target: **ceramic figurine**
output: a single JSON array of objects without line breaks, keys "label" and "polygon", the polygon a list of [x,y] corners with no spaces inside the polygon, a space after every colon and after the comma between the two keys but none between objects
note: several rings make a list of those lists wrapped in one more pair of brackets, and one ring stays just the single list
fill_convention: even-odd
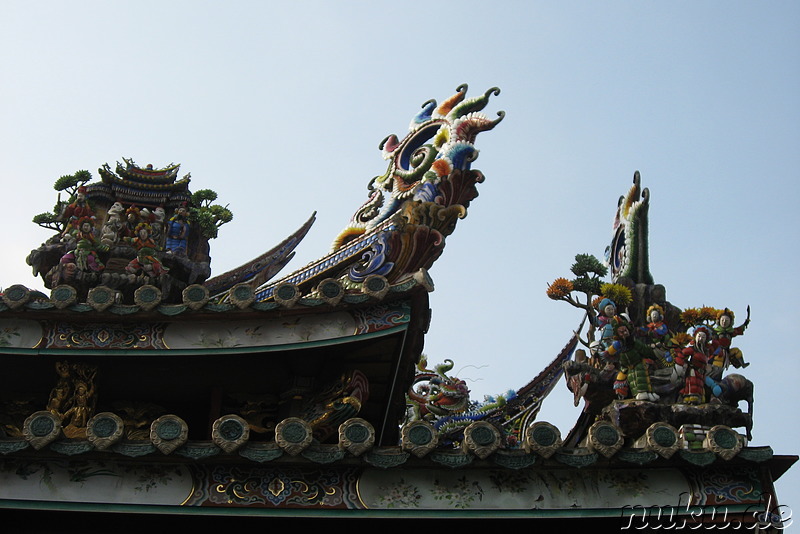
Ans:
[{"label": "ceramic figurine", "polygon": [[731,310],[726,308],[719,312],[715,324],[713,328],[715,337],[720,347],[720,358],[725,369],[730,364],[737,368],[744,368],[750,365],[744,361],[743,355],[741,350],[731,346],[732,338],[736,336],[742,335],[749,324],[749,316],[743,324],[738,327],[733,327],[734,315]]},{"label": "ceramic figurine", "polygon": [[187,250],[188,234],[189,230],[188,215],[185,206],[179,206],[175,211],[174,216],[167,222],[166,251],[178,255],[187,255]]},{"label": "ceramic figurine", "polygon": [[152,233],[151,237],[158,245],[163,246],[164,244],[163,232],[165,216],[164,208],[159,206],[152,211],[153,219],[151,223]]},{"label": "ceramic figurine", "polygon": [[667,365],[672,362],[672,358],[669,353],[669,342],[670,340],[669,329],[664,320],[664,311],[662,307],[656,304],[649,307],[646,314],[647,316],[648,324],[638,329],[637,333],[641,336],[645,338],[645,342],[652,348],[662,364]]},{"label": "ceramic figurine", "polygon": [[120,202],[115,202],[108,210],[108,217],[101,230],[101,235],[100,242],[105,246],[110,247],[118,243],[123,225],[122,217],[125,212],[124,208]]},{"label": "ceramic figurine", "polygon": [[75,242],[76,246],[74,250],[65,254],[61,259],[61,264],[74,263],[79,271],[88,272],[99,272],[104,269],[104,265],[100,260],[96,249],[98,242],[94,234],[94,219],[88,216],[84,216],[76,223],[75,227],[70,235],[70,240]]},{"label": "ceramic figurine", "polygon": [[151,277],[158,276],[168,271],[162,266],[160,261],[156,258],[157,246],[150,236],[150,225],[146,223],[140,223],[136,229],[136,238],[126,238],[137,250],[137,257],[132,260],[125,269],[129,274],[139,274],[140,272]]},{"label": "ceramic figurine", "polygon": [[619,373],[614,384],[614,388],[619,398],[626,398],[630,395],[637,400],[657,401],[660,397],[653,390],[650,378],[650,367],[654,366],[655,355],[652,349],[634,337],[631,325],[621,317],[616,317],[609,324],[613,334],[612,341],[608,348],[600,354],[601,360],[608,362],[616,362],[619,368]]},{"label": "ceramic figurine", "polygon": [[711,338],[711,333],[707,327],[701,325],[694,329],[693,338],[688,347],[678,352],[675,358],[675,368],[678,374],[683,380],[683,387],[680,391],[680,401],[686,404],[701,404],[706,401],[705,392],[707,366],[712,362],[713,354],[719,345]]},{"label": "ceramic figurine", "polygon": [[76,199],[65,207],[60,219],[66,223],[62,235],[67,235],[75,229],[78,221],[83,217],[93,217],[94,213],[86,197],[86,187],[82,186],[76,190]]},{"label": "ceramic figurine", "polygon": [[613,343],[614,332],[611,323],[613,319],[617,316],[617,309],[616,305],[611,299],[603,298],[598,305],[599,314],[594,320],[594,325],[600,333],[600,343],[603,348],[607,348]]},{"label": "ceramic figurine", "polygon": [[137,207],[132,205],[125,211],[126,220],[123,226],[123,236],[129,238],[135,238],[137,233],[136,228],[142,222],[141,218],[140,211]]}]

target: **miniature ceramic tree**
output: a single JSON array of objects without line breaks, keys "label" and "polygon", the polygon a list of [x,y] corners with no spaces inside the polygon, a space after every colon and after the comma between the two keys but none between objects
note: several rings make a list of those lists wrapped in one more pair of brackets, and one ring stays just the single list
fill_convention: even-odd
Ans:
[{"label": "miniature ceramic tree", "polygon": [[67,200],[62,200],[60,193],[52,212],[47,212],[36,215],[33,219],[33,222],[45,228],[54,230],[60,233],[65,229],[66,221],[61,220],[61,215],[67,205],[75,200],[78,190],[82,185],[91,180],[92,176],[90,172],[86,170],[80,170],[71,175],[65,175],[56,180],[53,187],[56,191],[65,192],[69,195]]},{"label": "miniature ceramic tree", "polygon": [[[548,297],[554,300],[561,300],[585,311],[593,325],[597,310],[597,303],[604,297],[614,301],[616,306],[623,308],[632,302],[632,292],[626,287],[619,284],[602,283],[602,278],[608,274],[608,268],[592,254],[578,254],[575,258],[575,262],[571,267],[571,272],[575,275],[575,279],[558,278],[548,285],[547,293]],[[594,333],[590,329],[589,334],[589,341],[594,341]],[[581,298],[577,293],[582,293],[586,298]]]},{"label": "miniature ceramic tree", "polygon": [[227,206],[223,206],[216,204],[212,204],[217,198],[217,193],[209,189],[201,189],[192,194],[192,206],[189,210],[189,219],[191,224],[200,230],[201,234],[208,239],[212,239],[217,237],[219,227],[232,220],[233,215]]},{"label": "miniature ceramic tree", "polygon": [[[593,297],[601,293],[601,278],[607,275],[607,269],[595,256],[588,254],[578,254],[575,258],[575,262],[571,268],[571,272],[575,275],[575,279],[558,278],[552,283],[548,285],[547,293],[548,297],[554,300],[562,300],[578,308],[584,309],[589,315],[594,313],[592,303]],[[575,293],[581,293],[585,294],[585,300],[581,300]]]}]

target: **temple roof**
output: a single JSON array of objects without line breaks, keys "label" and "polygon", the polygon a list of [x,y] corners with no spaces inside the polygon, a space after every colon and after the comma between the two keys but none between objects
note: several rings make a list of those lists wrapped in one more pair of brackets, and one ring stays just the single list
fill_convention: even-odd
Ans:
[{"label": "temple roof", "polygon": [[[474,145],[478,133],[493,129],[505,115],[499,111],[497,119],[489,119],[481,111],[500,90],[495,87],[473,98],[466,98],[467,85],[460,85],[455,94],[440,104],[430,99],[413,118],[408,132],[402,140],[392,133],[379,145],[383,157],[388,163],[386,173],[368,182],[369,197],[333,241],[332,251],[277,281],[270,281],[293,255],[293,250],[312,224],[314,216],[284,241],[232,271],[211,278],[207,240],[216,236],[216,227],[226,206],[194,206],[199,200],[188,190],[190,175],[177,179],[180,166],[172,163],[162,168],[141,167],[128,158],[116,164],[116,174],[107,163],[100,168],[101,182],[84,186],[88,201],[103,205],[90,231],[81,233],[71,225],[29,255],[28,262],[44,278],[46,287],[59,290],[53,304],[63,302],[89,304],[88,293],[112,291],[122,305],[134,305],[135,291],[149,285],[158,290],[165,304],[181,304],[181,292],[193,284],[203,285],[213,304],[229,304],[238,298],[231,291],[248,292],[241,284],[250,284],[255,303],[307,298],[339,298],[330,295],[379,292],[431,267],[443,250],[446,238],[454,231],[458,220],[465,217],[470,203],[478,194],[476,185],[485,179],[481,172],[470,168],[478,153]],[[143,244],[134,233],[135,223],[129,228],[111,203],[121,203],[124,209],[149,207],[148,220],[136,221],[151,225],[152,253],[136,257]],[[182,246],[166,237],[176,227],[171,212],[187,204],[189,214]]]},{"label": "temple roof", "polygon": [[[706,307],[681,310],[667,301],[665,287],[655,284],[649,270],[647,218],[650,196],[637,171],[631,188],[618,205],[606,264],[580,253],[571,269],[574,279],[559,278],[547,287],[547,296],[578,308],[584,318],[544,369],[523,387],[480,402],[470,401],[467,382],[451,375],[453,360],[431,366],[421,351],[430,319],[427,294],[434,289],[428,272],[474,199],[484,174],[473,168],[476,134],[495,128],[504,115],[492,121],[481,113],[497,88],[469,100],[462,85],[450,99],[425,102],[403,139],[389,134],[379,146],[388,170],[368,182],[368,198],[333,241],[332,251],[276,281],[271,279],[288,263],[315,216],[279,244],[236,269],[210,279],[197,265],[209,266],[149,240],[148,223],[139,221],[135,231],[145,230],[133,251],[131,235],[109,247],[96,246],[91,228],[72,227],[30,255],[34,264],[48,253],[54,282],[49,296],[17,284],[6,289],[0,300],[0,328],[7,377],[0,452],[11,458],[75,455],[140,458],[159,453],[178,465],[211,459],[234,469],[252,464],[298,468],[322,464],[334,469],[357,468],[361,477],[372,467],[401,467],[411,471],[435,468],[526,470],[527,475],[566,469],[574,480],[574,469],[636,470],[645,465],[692,479],[694,468],[732,472],[741,467],[755,481],[760,465],[768,465],[778,477],[797,457],[774,457],[769,447],[751,447],[753,384],[739,373],[723,374],[729,365],[747,367],[739,349],[730,345],[732,337],[742,335],[750,320],[733,327],[733,311]],[[144,169],[127,159],[113,172],[107,164],[101,168],[102,183],[87,186],[87,197],[149,205],[174,205],[189,197],[189,175],[178,181],[179,165]],[[566,438],[554,425],[536,419],[544,400],[562,377],[584,409]],[[192,229],[176,212],[175,224],[190,236]],[[136,412],[144,402],[157,404],[145,413]],[[612,284],[602,283],[610,262]],[[713,334],[713,352],[703,342]],[[751,492],[741,505],[762,495]],[[114,222],[110,210],[104,229]]]}]

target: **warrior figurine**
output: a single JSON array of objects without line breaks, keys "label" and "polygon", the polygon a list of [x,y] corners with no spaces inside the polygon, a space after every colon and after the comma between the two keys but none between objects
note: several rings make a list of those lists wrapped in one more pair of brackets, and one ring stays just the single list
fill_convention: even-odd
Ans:
[{"label": "warrior figurine", "polygon": [[605,361],[617,362],[619,370],[614,386],[617,396],[621,399],[631,396],[637,400],[657,401],[660,397],[654,392],[650,378],[650,368],[655,365],[655,354],[651,348],[635,338],[630,324],[621,317],[617,317],[609,323],[614,333],[611,343],[607,349],[600,354],[600,358]]},{"label": "warrior figurine", "polygon": [[81,186],[77,189],[76,198],[73,202],[66,206],[60,218],[65,224],[64,230],[61,235],[65,236],[77,228],[77,221],[84,217],[93,217],[94,213],[86,197],[86,186]]},{"label": "warrior figurine", "polygon": [[175,211],[174,215],[170,219],[167,224],[166,247],[166,251],[178,255],[186,256],[187,252],[187,247],[189,228],[187,212],[185,206],[179,206]]},{"label": "warrior figurine", "polygon": [[739,335],[742,335],[749,324],[749,317],[743,324],[738,327],[733,327],[734,315],[731,310],[726,308],[717,315],[716,323],[713,328],[716,339],[719,345],[719,355],[720,363],[726,369],[729,363],[737,368],[749,366],[749,363],[744,361],[743,355],[740,349],[731,347],[732,338]]},{"label": "warrior figurine", "polygon": [[137,250],[137,257],[131,260],[125,270],[132,274],[137,274],[141,272],[151,277],[156,277],[168,271],[155,256],[157,251],[157,246],[150,236],[150,225],[146,223],[140,223],[136,229],[136,238],[126,238]]},{"label": "warrior figurine", "polygon": [[656,304],[649,307],[647,311],[647,316],[649,323],[645,326],[639,328],[637,333],[644,338],[649,345],[653,349],[661,364],[666,366],[670,364],[672,359],[669,353],[668,345],[670,337],[668,327],[664,321],[664,309],[660,306]]},{"label": "warrior figurine", "polygon": [[105,266],[100,260],[96,249],[98,242],[94,233],[94,218],[87,216],[83,216],[77,223],[70,236],[70,240],[74,240],[76,244],[75,250],[62,256],[60,263],[62,264],[74,263],[80,271],[89,272],[99,272],[103,270]]},{"label": "warrior figurine", "polygon": [[717,342],[711,338],[710,332],[706,326],[702,325],[694,330],[693,339],[689,346],[678,352],[675,358],[675,369],[678,375],[683,377],[685,386],[680,390],[682,403],[689,404],[701,404],[706,401],[705,392],[707,365],[709,365],[718,346]]},{"label": "warrior figurine", "polygon": [[136,237],[138,225],[142,222],[139,208],[132,205],[125,211],[126,219],[122,229],[124,237],[132,239]]}]

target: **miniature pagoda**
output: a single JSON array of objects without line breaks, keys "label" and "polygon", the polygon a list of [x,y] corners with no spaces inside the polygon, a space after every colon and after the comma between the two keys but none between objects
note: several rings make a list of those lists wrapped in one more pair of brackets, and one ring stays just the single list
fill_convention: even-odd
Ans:
[{"label": "miniature pagoda", "polygon": [[[321,517],[499,519],[571,522],[581,528],[598,519],[610,526],[689,521],[733,529],[732,516],[707,513],[723,507],[741,524],[770,526],[775,499],[773,483],[798,457],[775,456],[769,447],[751,447],[753,384],[738,371],[749,365],[736,343],[749,325],[749,310],[674,307],[648,270],[647,218],[650,197],[638,174],[619,204],[605,262],[585,253],[574,258],[573,279],[559,278],[548,285],[547,296],[578,308],[584,320],[559,353],[526,386],[480,403],[471,400],[467,383],[450,374],[454,362],[430,363],[421,353],[429,322],[430,269],[473,199],[484,174],[472,168],[477,134],[495,128],[505,115],[489,118],[482,112],[498,88],[468,99],[465,84],[444,102],[428,101],[414,117],[404,139],[390,134],[379,146],[388,170],[370,182],[368,199],[334,239],[332,251],[306,266],[274,281],[314,222],[314,214],[284,241],[235,270],[211,277],[210,242],[233,214],[210,189],[190,191],[191,176],[179,177],[180,165],[139,167],[132,159],[99,168],[99,183],[86,170],[62,177],[54,188],[68,196],[33,221],[55,232],[26,259],[51,294],[16,285],[5,288],[0,305],[0,355],[4,365],[0,403],[0,508],[19,513],[49,511],[64,520],[106,512],[142,516],[317,518]],[[584,410],[568,435],[537,417],[543,401],[562,378]],[[650,506],[670,512],[655,519],[637,512]]]}]

